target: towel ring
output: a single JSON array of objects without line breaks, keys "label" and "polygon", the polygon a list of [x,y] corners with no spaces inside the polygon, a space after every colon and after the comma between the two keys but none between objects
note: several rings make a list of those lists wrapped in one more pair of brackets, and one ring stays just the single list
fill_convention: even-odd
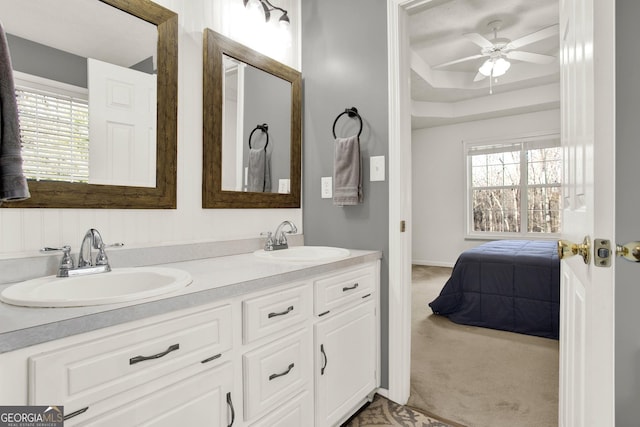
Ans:
[{"label": "towel ring", "polygon": [[335,127],[339,118],[346,113],[349,117],[353,118],[357,117],[360,122],[360,128],[358,134],[358,138],[361,135],[363,127],[363,122],[361,116],[360,116],[356,107],[353,107],[345,109],[345,111],[339,114],[334,121],[333,126],[333,133],[334,139],[336,138]]},{"label": "towel ring", "polygon": [[264,147],[265,152],[269,142],[268,125],[267,123],[261,125],[259,124],[254,128],[250,134],[248,141],[249,148],[252,149],[251,143],[251,139],[255,131],[259,129],[264,133],[265,133],[267,138],[266,143]]}]

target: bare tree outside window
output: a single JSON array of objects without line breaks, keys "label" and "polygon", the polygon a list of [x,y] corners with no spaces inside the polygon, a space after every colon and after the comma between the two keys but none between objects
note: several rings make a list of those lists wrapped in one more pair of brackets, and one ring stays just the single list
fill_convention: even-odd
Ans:
[{"label": "bare tree outside window", "polygon": [[545,142],[536,141],[532,143],[523,142],[500,145],[474,146],[467,151],[470,179],[471,232],[492,233],[559,233],[561,224],[560,212],[562,152],[555,138]]}]

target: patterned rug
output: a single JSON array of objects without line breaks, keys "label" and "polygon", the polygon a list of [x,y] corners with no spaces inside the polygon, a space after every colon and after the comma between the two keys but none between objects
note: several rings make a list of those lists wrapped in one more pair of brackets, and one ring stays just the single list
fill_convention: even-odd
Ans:
[{"label": "patterned rug", "polygon": [[351,419],[344,424],[343,427],[370,427],[391,426],[414,427],[452,427],[454,426],[443,422],[425,415],[406,406],[399,405],[383,397],[376,395],[373,401],[367,406],[362,409]]}]

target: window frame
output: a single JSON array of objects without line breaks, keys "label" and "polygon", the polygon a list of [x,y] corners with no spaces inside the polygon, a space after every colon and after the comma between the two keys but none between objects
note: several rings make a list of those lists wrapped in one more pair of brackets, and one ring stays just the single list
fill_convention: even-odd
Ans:
[{"label": "window frame", "polygon": [[[519,215],[520,227],[521,232],[486,232],[473,230],[473,193],[470,152],[473,148],[483,146],[513,146],[523,144],[523,152],[530,148],[526,144],[532,144],[538,141],[557,140],[558,144],[553,146],[560,147],[560,130],[555,130],[549,131],[521,134],[503,138],[486,138],[462,141],[463,151],[464,178],[465,188],[463,192],[464,202],[464,236],[465,240],[527,239],[554,240],[559,239],[560,233],[528,232],[528,189],[545,187],[549,188],[558,187],[562,192],[562,182],[557,184],[530,185],[528,181],[529,163],[527,156],[520,156],[520,176],[521,182],[519,186],[523,195],[526,195],[525,203],[521,203]],[[564,178],[563,170],[559,178]],[[511,185],[504,188],[513,188]],[[498,188],[494,186],[486,188]],[[562,212],[562,205],[559,210]]]}]

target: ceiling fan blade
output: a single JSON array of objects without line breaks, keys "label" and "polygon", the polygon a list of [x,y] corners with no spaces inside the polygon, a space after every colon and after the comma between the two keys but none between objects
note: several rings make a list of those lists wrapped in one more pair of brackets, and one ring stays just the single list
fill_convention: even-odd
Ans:
[{"label": "ceiling fan blade", "polygon": [[478,72],[475,76],[473,81],[475,82],[480,81],[486,78],[488,76],[483,75],[482,73]]},{"label": "ceiling fan blade", "polygon": [[559,24],[554,24],[535,32],[512,41],[509,44],[511,48],[516,49],[529,44],[555,36],[559,33]]},{"label": "ceiling fan blade", "polygon": [[433,69],[441,68],[452,65],[460,63],[479,58],[486,56],[487,55],[479,54],[478,54],[470,56],[451,61],[440,64],[433,67]]},{"label": "ceiling fan blade", "polygon": [[465,37],[474,43],[483,48],[491,48],[494,46],[492,42],[487,39],[483,36],[477,33],[468,33],[463,35]]},{"label": "ceiling fan blade", "polygon": [[539,64],[547,64],[551,63],[557,59],[553,56],[521,51],[511,51],[506,53],[507,58],[521,61],[534,63]]}]

